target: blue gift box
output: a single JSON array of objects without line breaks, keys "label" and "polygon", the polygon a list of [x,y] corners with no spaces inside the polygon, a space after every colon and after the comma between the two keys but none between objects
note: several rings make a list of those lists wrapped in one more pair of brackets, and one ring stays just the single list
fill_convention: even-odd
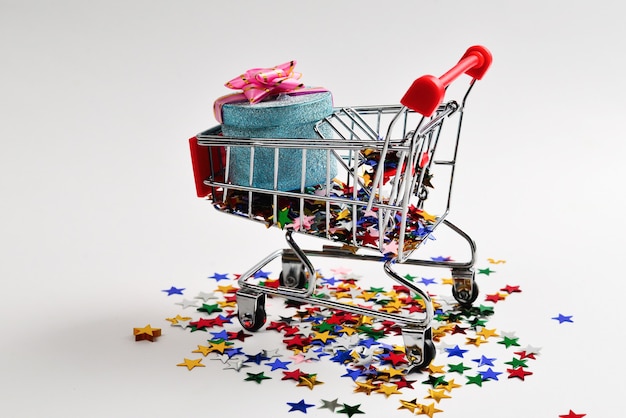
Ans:
[{"label": "blue gift box", "polygon": [[[246,102],[225,104],[222,109],[222,131],[225,136],[244,138],[273,138],[289,140],[320,138],[314,129],[317,122],[333,113],[332,97],[330,92],[294,95],[282,94],[271,99],[252,104]],[[307,149],[305,154],[302,149],[280,148],[279,153],[276,189],[281,191],[300,190],[302,183],[303,156],[305,159],[304,186],[308,187],[320,184],[324,185],[327,181],[327,149]],[[250,175],[250,165],[251,147],[234,147],[230,148],[229,179],[232,184],[273,190],[275,186],[275,148],[254,147],[254,167],[251,180]],[[330,180],[336,175],[336,163],[331,153],[330,166]],[[325,123],[320,129],[325,130],[331,129]],[[330,137],[331,132],[322,132],[325,137]]]}]

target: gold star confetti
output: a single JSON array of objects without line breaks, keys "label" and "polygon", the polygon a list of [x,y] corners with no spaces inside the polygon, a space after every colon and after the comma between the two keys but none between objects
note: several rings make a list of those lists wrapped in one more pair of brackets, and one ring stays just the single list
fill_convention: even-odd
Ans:
[{"label": "gold star confetti", "polygon": [[379,369],[378,372],[382,374],[388,375],[389,379],[397,376],[402,376],[405,372],[402,370],[391,368],[387,368],[383,369]]},{"label": "gold star confetti", "polygon": [[488,342],[487,340],[479,336],[480,337],[476,338],[466,337],[466,345],[473,345],[477,347],[478,347],[482,344]]},{"label": "gold star confetti", "polygon": [[433,403],[429,405],[420,405],[420,411],[416,414],[421,415],[426,415],[430,418],[432,418],[434,414],[439,412],[443,412],[443,410],[438,410],[440,409],[435,408],[434,403]]},{"label": "gold star confetti", "polygon": [[442,366],[437,366],[431,363],[427,368],[428,371],[432,374],[443,374],[445,373],[443,364]]},{"label": "gold star confetti", "polygon": [[178,365],[176,366],[187,367],[189,371],[196,367],[205,367],[205,365],[201,364],[202,358],[196,359],[192,359],[184,358],[184,359],[183,363],[176,364]]},{"label": "gold star confetti", "polygon": [[355,390],[354,391],[355,393],[360,392],[365,393],[369,396],[372,391],[379,389],[376,385],[373,385],[371,380],[369,380],[365,382],[360,382],[356,381],[354,382],[357,386]]},{"label": "gold star confetti", "polygon": [[487,339],[490,337],[497,337],[500,335],[496,333],[496,329],[491,329],[483,328],[479,331],[475,333],[480,336],[481,336],[486,339]]},{"label": "gold star confetti", "polygon": [[391,394],[400,394],[402,393],[396,389],[398,389],[397,385],[393,384],[389,384],[389,385],[385,384],[381,384],[376,392],[379,393],[383,393],[387,399]]},{"label": "gold star confetti", "polygon": [[447,391],[447,392],[451,392],[453,390],[452,389],[461,387],[461,385],[455,383],[454,380],[455,379],[451,379],[445,384],[441,384],[437,386],[437,389],[441,388]]},{"label": "gold star confetti", "polygon": [[317,377],[314,373],[310,375],[306,375],[299,378],[299,383],[295,386],[303,386],[307,387],[311,390],[313,390],[314,386],[316,386],[324,383],[320,381],[317,381]]},{"label": "gold star confetti", "polygon": [[179,324],[177,323],[181,322],[189,321],[193,318],[189,317],[183,317],[179,314],[175,316],[177,317],[167,318],[165,319],[170,322],[171,322],[172,325]]},{"label": "gold star confetti", "polygon": [[444,390],[439,390],[429,389],[429,394],[426,398],[434,399],[437,403],[439,403],[441,399],[448,398],[452,398],[444,392],[446,391]]},{"label": "gold star confetti", "polygon": [[415,413],[416,408],[419,412],[421,410],[420,406],[416,401],[418,400],[414,399],[410,401],[402,400],[400,400],[401,407],[400,405],[399,410],[404,409],[408,409],[411,413]]},{"label": "gold star confetti", "polygon": [[196,350],[193,350],[192,353],[202,353],[205,357],[211,352],[209,347],[200,345],[198,345]]},{"label": "gold star confetti", "polygon": [[150,324],[149,324],[144,327],[140,328],[133,328],[133,334],[135,337],[135,341],[147,340],[153,342],[154,342],[156,338],[161,336],[161,328],[152,328]]}]

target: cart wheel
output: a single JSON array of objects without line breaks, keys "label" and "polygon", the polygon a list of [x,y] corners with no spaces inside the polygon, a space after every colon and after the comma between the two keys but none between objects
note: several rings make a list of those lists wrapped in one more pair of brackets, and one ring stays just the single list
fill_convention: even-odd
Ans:
[{"label": "cart wheel", "polygon": [[462,290],[458,291],[454,285],[452,288],[452,292],[453,296],[457,302],[463,306],[468,306],[472,305],[477,298],[479,294],[479,290],[478,286],[475,281],[472,283],[472,287],[471,292],[468,290]]},{"label": "cart wheel", "polygon": [[434,359],[436,355],[436,349],[434,344],[432,340],[427,340],[425,341],[424,352],[424,360],[420,367],[423,368],[428,367],[430,364]]},{"label": "cart wheel", "polygon": [[266,323],[267,317],[265,310],[265,295],[263,294],[258,298],[258,302],[253,312],[247,312],[240,309],[238,313],[238,317],[239,321],[243,328],[249,331],[253,332],[258,330]]},{"label": "cart wheel", "polygon": [[423,369],[429,366],[434,359],[436,355],[436,349],[434,344],[432,340],[428,339],[424,341],[424,347],[422,359],[421,363],[416,363],[409,365],[409,367],[406,371],[408,374],[416,372],[421,373]]},{"label": "cart wheel", "polygon": [[289,269],[281,271],[279,278],[279,282],[280,286],[289,288],[304,289],[306,286],[306,275],[303,269]]}]

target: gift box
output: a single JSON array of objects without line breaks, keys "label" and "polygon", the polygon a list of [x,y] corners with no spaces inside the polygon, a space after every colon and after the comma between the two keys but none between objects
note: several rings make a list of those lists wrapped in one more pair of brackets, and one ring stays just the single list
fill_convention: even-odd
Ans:
[{"label": "gift box", "polygon": [[[295,61],[291,61],[278,66],[266,69],[258,68],[252,69],[226,83],[227,88],[242,89],[241,93],[225,96],[215,102],[215,113],[225,136],[249,139],[254,138],[274,138],[278,140],[293,141],[300,139],[321,139],[315,130],[316,123],[333,113],[333,103],[331,93],[325,89],[306,87],[299,82],[300,74],[294,71]],[[229,158],[229,180],[231,184],[280,191],[300,190],[303,185],[307,187],[325,184],[337,174],[335,157],[331,155],[329,168],[328,150],[279,148],[277,171],[275,165],[275,148],[263,147],[231,146]],[[331,137],[330,126],[323,124],[319,129],[324,137]],[[253,169],[251,174],[251,157],[253,153]],[[330,169],[330,178],[326,178]]]},{"label": "gift box", "polygon": [[[222,131],[225,136],[248,138],[282,138],[289,140],[320,138],[314,129],[316,123],[333,113],[332,97],[330,92],[297,95],[281,94],[275,98],[252,104],[248,102],[229,104],[224,105],[222,109]],[[302,149],[292,149],[280,148],[278,159],[278,176],[276,186],[280,191],[299,190],[302,184],[303,164],[304,157],[304,187],[326,184],[327,170],[327,150],[307,149],[305,154]],[[229,180],[234,184],[274,190],[275,158],[274,148],[254,147],[254,165],[252,179],[250,184],[250,169],[251,147],[230,147]],[[331,157],[330,180],[336,175],[336,162]],[[328,130],[329,126],[323,125],[319,129]],[[321,132],[326,136],[330,136],[331,132]]]}]

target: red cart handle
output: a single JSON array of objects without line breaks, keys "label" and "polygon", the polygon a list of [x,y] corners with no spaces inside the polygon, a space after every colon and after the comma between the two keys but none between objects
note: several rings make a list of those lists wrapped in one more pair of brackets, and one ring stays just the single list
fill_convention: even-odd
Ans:
[{"label": "red cart handle", "polygon": [[425,75],[415,80],[401,100],[401,104],[425,116],[430,116],[437,108],[443,100],[445,93],[445,88],[454,80],[464,73],[479,81],[485,74],[492,62],[492,56],[489,50],[482,46],[471,46],[465,53],[457,64],[439,78],[429,75]]}]

